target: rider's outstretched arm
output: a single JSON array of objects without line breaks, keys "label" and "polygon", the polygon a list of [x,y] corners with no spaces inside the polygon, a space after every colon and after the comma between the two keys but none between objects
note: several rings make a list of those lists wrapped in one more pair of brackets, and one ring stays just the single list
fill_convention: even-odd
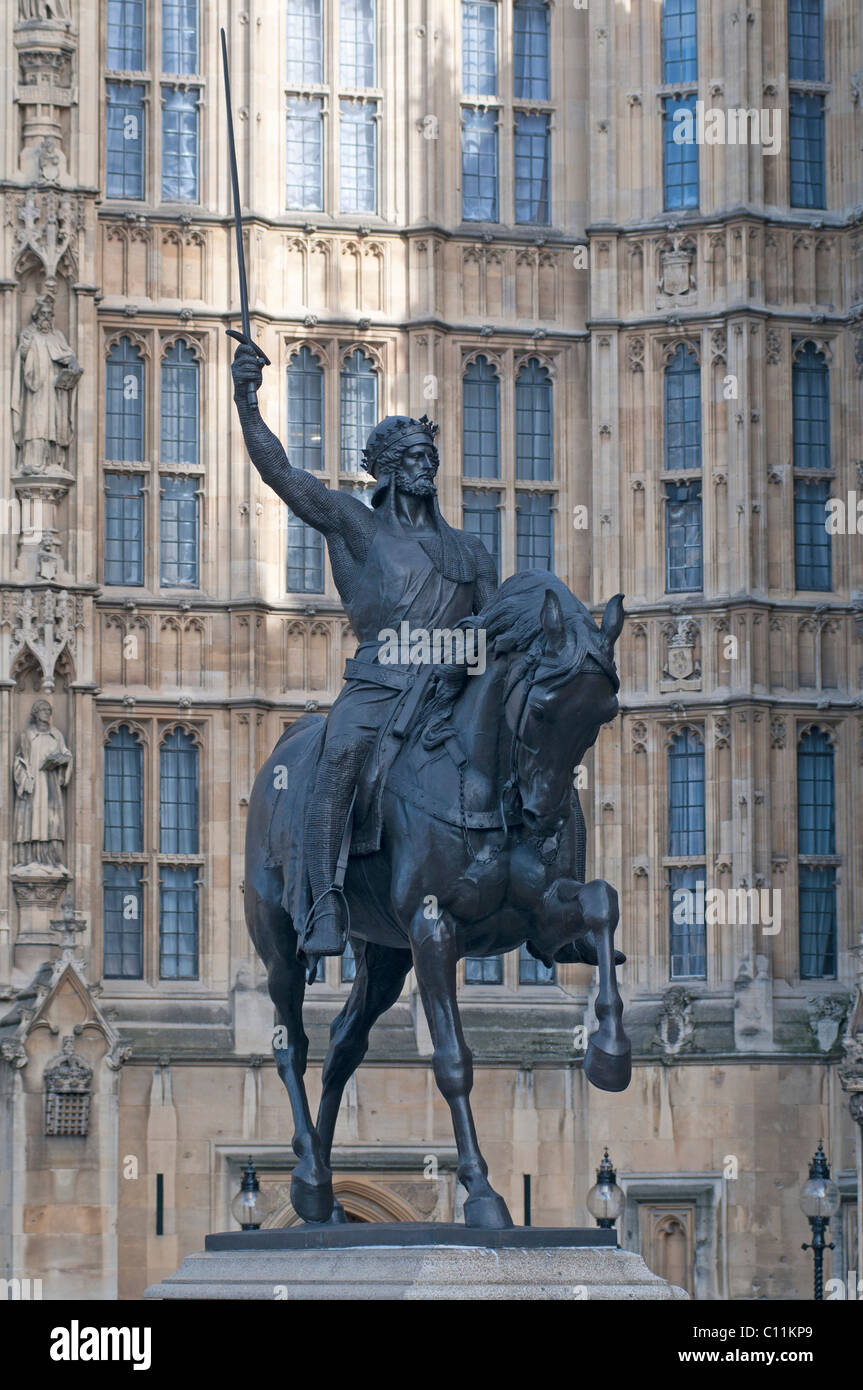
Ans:
[{"label": "rider's outstretched arm", "polygon": [[301,520],[325,534],[343,528],[347,502],[366,510],[355,498],[330,489],[318,478],[304,469],[292,467],[280,441],[264,422],[259,410],[248,403],[248,388],[251,383],[257,390],[261,382],[261,364],[254,350],[242,342],[236,351],[232,368],[235,401],[248,453],[261,477]]}]

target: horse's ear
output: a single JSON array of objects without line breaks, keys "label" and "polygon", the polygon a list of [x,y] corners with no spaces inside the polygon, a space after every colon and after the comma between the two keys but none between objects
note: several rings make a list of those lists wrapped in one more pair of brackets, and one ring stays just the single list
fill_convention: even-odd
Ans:
[{"label": "horse's ear", "polygon": [[602,619],[601,628],[602,633],[609,645],[614,645],[622,630],[625,616],[623,608],[623,594],[616,594],[606,605]]},{"label": "horse's ear", "polygon": [[541,611],[540,618],[542,628],[546,638],[546,650],[548,655],[555,656],[559,655],[566,643],[566,632],[561,604],[556,594],[551,590],[547,588]]}]

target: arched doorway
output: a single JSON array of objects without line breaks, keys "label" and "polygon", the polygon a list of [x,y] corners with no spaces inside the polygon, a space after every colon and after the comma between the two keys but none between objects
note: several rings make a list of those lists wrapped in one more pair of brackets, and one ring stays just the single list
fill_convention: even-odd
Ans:
[{"label": "arched doorway", "polygon": [[[423,1218],[402,1198],[385,1187],[361,1178],[335,1175],[333,1184],[335,1194],[343,1207],[349,1222],[357,1223],[374,1222],[418,1222]],[[290,1202],[286,1201],[262,1223],[267,1228],[281,1228],[302,1224]]]}]

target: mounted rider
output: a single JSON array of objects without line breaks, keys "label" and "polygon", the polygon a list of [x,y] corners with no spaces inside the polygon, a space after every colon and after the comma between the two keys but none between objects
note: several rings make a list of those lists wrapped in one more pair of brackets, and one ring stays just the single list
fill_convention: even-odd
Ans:
[{"label": "mounted rider", "polygon": [[461,620],[480,611],[499,585],[494,562],[479,538],[449,526],[440,512],[434,480],[438,469],[437,427],[425,417],[388,416],[371,431],[363,455],[364,466],[376,481],[370,508],[353,495],[327,487],[318,477],[290,465],[281,443],[266,426],[248,390],[262,382],[261,353],[248,343],[240,343],[233,361],[234,396],[248,452],[262,478],[298,517],[325,536],[337,590],[360,645],[346,666],[345,684],[330,711],[304,833],[304,856],[311,886],[312,906],[305,923],[296,923],[302,952],[312,973],[319,957],[343,952],[349,924],[338,865],[353,795],[363,763],[393,715],[405,726],[420,690],[421,672],[409,663],[381,663],[379,655],[386,630],[399,630],[401,622],[426,631],[453,629]]}]

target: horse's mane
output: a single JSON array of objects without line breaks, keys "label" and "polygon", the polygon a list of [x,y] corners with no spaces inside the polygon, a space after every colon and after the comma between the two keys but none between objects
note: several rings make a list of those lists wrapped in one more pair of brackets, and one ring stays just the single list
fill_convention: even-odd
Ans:
[{"label": "horse's mane", "polygon": [[[513,575],[497,590],[481,612],[463,620],[459,627],[485,630],[487,657],[492,658],[512,653],[504,700],[527,671],[540,669],[541,681],[552,688],[586,668],[600,671],[608,677],[615,691],[620,687],[611,647],[589,611],[561,580],[547,571],[527,570]],[[436,674],[432,691],[420,715],[420,725],[427,727],[448,716],[467,679],[467,667],[460,663],[443,666]],[[540,616],[547,589],[551,590],[559,600],[566,630],[574,645],[575,652],[568,642],[559,656],[550,655]]]}]

